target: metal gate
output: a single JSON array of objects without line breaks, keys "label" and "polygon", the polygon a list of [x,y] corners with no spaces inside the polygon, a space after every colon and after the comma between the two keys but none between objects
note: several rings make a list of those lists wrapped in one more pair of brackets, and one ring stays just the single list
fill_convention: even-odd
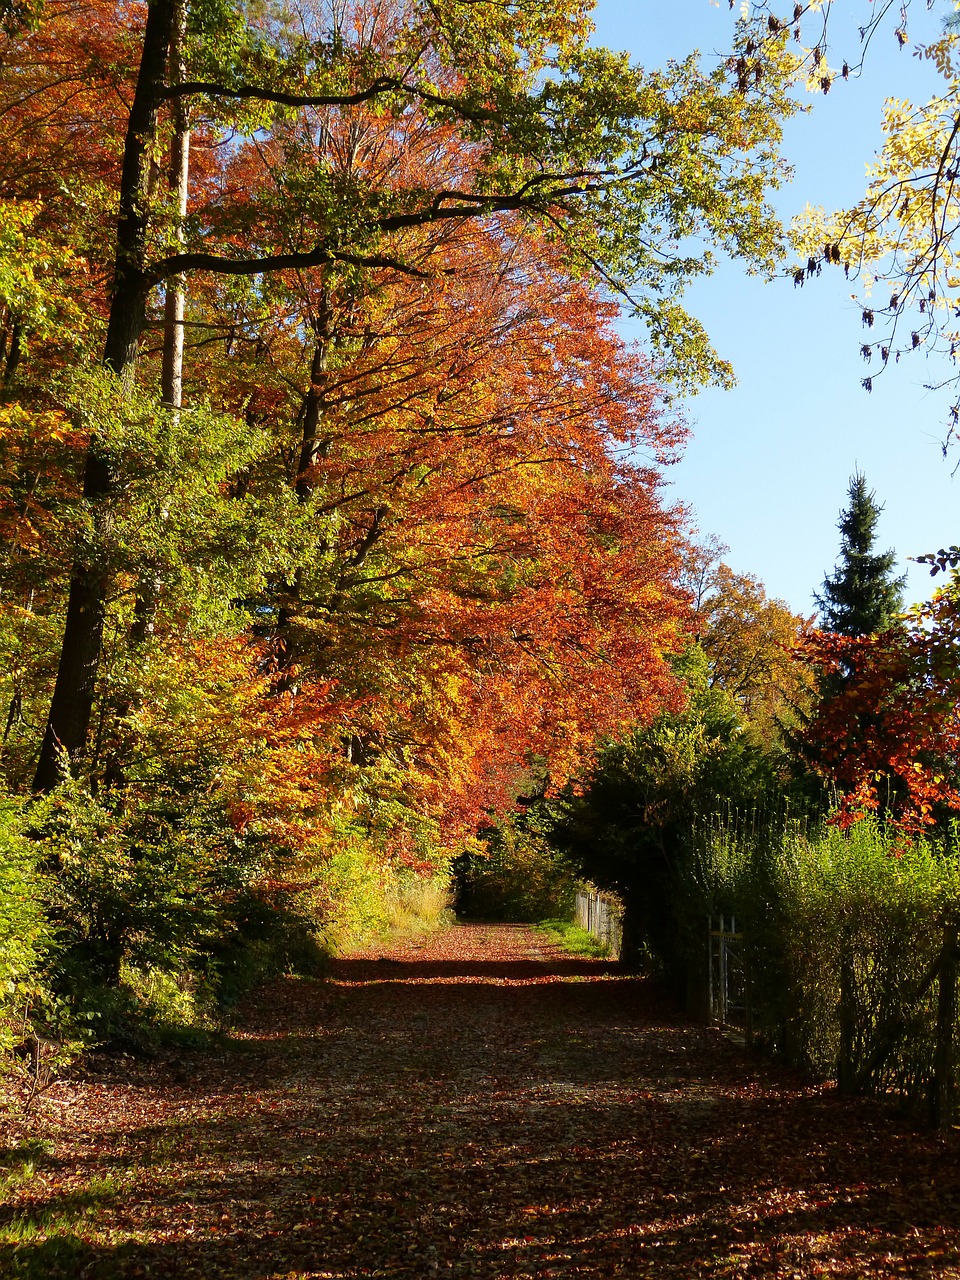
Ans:
[{"label": "metal gate", "polygon": [[751,1029],[750,994],[743,933],[738,931],[735,916],[719,915],[708,919],[708,1005],[710,1022],[715,1025],[740,1031],[749,1036]]}]

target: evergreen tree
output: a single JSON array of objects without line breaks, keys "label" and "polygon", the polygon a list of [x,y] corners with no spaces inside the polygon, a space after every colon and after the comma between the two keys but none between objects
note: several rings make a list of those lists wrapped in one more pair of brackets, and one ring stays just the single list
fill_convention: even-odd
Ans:
[{"label": "evergreen tree", "polygon": [[868,489],[864,475],[857,471],[851,478],[848,490],[849,504],[841,513],[838,525],[841,535],[840,556],[832,574],[825,577],[822,594],[815,593],[815,600],[820,612],[822,628],[846,636],[861,636],[879,633],[890,627],[903,607],[903,591],[907,577],[891,577],[897,556],[892,549],[879,554],[873,551],[877,524],[884,507],[877,503],[875,492]]}]

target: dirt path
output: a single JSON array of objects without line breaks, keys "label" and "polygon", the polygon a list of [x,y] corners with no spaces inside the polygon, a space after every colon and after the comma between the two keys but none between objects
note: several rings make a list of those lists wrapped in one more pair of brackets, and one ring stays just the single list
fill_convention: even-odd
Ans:
[{"label": "dirt path", "polygon": [[54,1086],[35,1123],[52,1132],[53,1149],[11,1180],[11,1207],[0,1234],[0,1276],[196,1278],[524,1277],[960,1277],[960,1141],[927,1136],[865,1104],[853,1105],[750,1062],[716,1034],[682,1023],[645,981],[624,978],[603,962],[567,960],[523,927],[460,926],[425,945],[340,961],[333,982],[283,981],[243,1014],[236,1049],[171,1066],[115,1065],[111,1074]]}]

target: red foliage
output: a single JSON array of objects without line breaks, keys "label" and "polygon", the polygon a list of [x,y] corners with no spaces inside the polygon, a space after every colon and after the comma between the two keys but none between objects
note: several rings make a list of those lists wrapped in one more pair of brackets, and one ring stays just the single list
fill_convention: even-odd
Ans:
[{"label": "red foliage", "polygon": [[821,772],[842,790],[838,821],[847,826],[886,803],[881,784],[889,776],[896,780],[893,808],[896,819],[908,831],[934,824],[938,808],[960,810],[960,590],[953,584],[907,618],[904,624],[879,634],[853,638],[818,631],[804,643],[807,659],[823,671],[843,674],[840,690],[824,698],[803,736]]}]

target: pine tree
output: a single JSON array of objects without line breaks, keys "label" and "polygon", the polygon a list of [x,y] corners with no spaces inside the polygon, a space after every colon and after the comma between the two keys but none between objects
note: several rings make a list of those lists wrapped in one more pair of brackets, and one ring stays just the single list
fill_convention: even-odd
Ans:
[{"label": "pine tree", "polygon": [[879,554],[873,550],[877,524],[884,507],[876,502],[876,493],[868,489],[864,474],[857,472],[851,477],[848,490],[849,504],[841,513],[838,525],[841,535],[840,555],[833,572],[824,579],[822,594],[815,593],[815,601],[820,611],[822,628],[845,636],[860,636],[880,633],[893,625],[902,609],[906,577],[891,577],[897,556],[892,549]]}]

